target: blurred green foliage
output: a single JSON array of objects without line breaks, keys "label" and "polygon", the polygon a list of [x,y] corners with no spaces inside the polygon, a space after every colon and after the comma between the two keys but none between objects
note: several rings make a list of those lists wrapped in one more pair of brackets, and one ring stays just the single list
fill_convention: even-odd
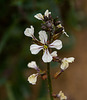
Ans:
[{"label": "blurred green foliage", "polygon": [[[38,34],[36,33],[40,30],[40,26],[41,22],[34,18],[35,17],[33,16],[39,12],[44,13],[45,10],[48,9],[52,12],[53,17],[59,16],[59,18],[67,29],[66,31],[69,32],[70,36],[70,39],[67,40],[63,40],[65,37],[64,38],[62,37],[63,43],[65,44],[63,49],[64,51],[64,47],[67,50],[72,47],[73,43],[74,45],[74,39],[75,41],[74,35],[70,34],[71,31],[70,29],[78,26],[78,20],[76,17],[76,13],[74,5],[73,5],[71,0],[50,0],[50,3],[49,0],[0,0],[0,91],[1,97],[0,95],[0,100],[31,100],[31,98],[36,95],[34,93],[32,97],[31,95],[33,93],[32,90],[31,85],[27,82],[27,78],[29,74],[30,75],[27,67],[27,63],[32,60],[40,61],[41,61],[41,55],[39,54],[35,56],[30,54],[29,47],[31,43],[31,39],[25,36],[24,35],[23,31],[24,33],[25,28],[31,26],[29,25],[33,25],[35,28],[35,32],[36,38]],[[47,90],[45,86],[46,82],[42,82],[40,92],[38,95],[38,100],[42,100],[46,100],[47,92],[46,93]],[[71,38],[71,42],[67,45],[68,42]],[[3,94],[4,92],[4,96]]]}]

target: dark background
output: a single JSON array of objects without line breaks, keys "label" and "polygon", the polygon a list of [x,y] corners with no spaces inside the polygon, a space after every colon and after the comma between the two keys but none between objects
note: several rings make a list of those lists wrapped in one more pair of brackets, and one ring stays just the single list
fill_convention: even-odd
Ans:
[{"label": "dark background", "polygon": [[[27,77],[36,71],[27,67],[27,63],[33,60],[37,61],[37,64],[41,67],[39,68],[44,69],[46,68],[41,59],[41,53],[35,56],[31,54],[29,49],[31,42],[32,44],[31,39],[25,36],[24,33],[25,28],[30,27],[32,24],[35,28],[35,34],[36,38],[38,36],[38,32],[41,28],[40,27],[41,21],[38,20],[34,18],[34,15],[40,12],[44,13],[46,9],[48,9],[52,12],[52,16],[54,17],[59,16],[59,20],[61,20],[66,30],[66,32],[71,36],[68,38],[64,35],[60,38],[63,42],[63,47],[59,52],[58,50],[58,54],[61,58],[65,57],[69,57],[71,56],[75,57],[75,62],[72,64],[70,66],[58,79],[54,80],[55,79],[52,80],[53,84],[53,92],[58,94],[60,90],[62,90],[68,98],[68,100],[86,100],[87,96],[87,1],[85,0],[34,0],[0,0],[0,100],[48,100],[47,83],[41,79],[39,78],[36,86],[33,86],[27,82]],[[51,67],[52,71],[51,70],[52,75],[55,73],[58,68],[58,64],[51,63],[52,69]]]}]

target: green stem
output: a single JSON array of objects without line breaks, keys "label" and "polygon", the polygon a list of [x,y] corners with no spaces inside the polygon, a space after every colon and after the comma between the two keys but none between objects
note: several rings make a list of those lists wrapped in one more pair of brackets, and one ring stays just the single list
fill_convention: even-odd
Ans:
[{"label": "green stem", "polygon": [[50,100],[53,100],[52,91],[52,86],[50,74],[50,63],[47,63],[47,70],[48,82],[48,87],[50,95]]}]

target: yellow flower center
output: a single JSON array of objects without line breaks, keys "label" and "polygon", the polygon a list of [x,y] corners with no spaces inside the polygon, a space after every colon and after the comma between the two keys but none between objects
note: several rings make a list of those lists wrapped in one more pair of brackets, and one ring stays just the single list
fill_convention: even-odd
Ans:
[{"label": "yellow flower center", "polygon": [[59,28],[61,28],[63,26],[60,24],[56,26]]},{"label": "yellow flower center", "polygon": [[44,50],[45,50],[49,47],[47,45],[44,45]]}]

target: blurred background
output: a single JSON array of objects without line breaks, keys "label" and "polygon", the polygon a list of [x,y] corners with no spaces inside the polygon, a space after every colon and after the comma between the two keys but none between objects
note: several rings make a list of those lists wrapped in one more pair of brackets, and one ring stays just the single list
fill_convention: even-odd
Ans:
[{"label": "blurred background", "polygon": [[[75,62],[71,64],[69,68],[57,79],[56,80],[52,79],[53,85],[53,92],[58,94],[60,90],[62,90],[68,98],[68,100],[86,100],[87,96],[87,0],[35,0],[0,0],[0,100],[49,100],[48,97],[47,83],[46,79],[44,82],[41,78],[38,78],[38,83],[34,86],[28,83],[27,79],[29,75],[33,74],[31,73],[37,73],[32,69],[27,68],[27,63],[33,60],[35,60],[42,70],[46,68],[41,59],[41,52],[37,55],[33,55],[31,54],[29,48],[31,43],[31,38],[25,36],[24,33],[25,28],[30,27],[32,24],[35,28],[35,36],[38,37],[38,31],[40,30],[41,22],[34,18],[34,15],[40,12],[44,13],[46,9],[48,9],[52,12],[52,16],[54,17],[59,16],[59,20],[61,20],[66,31],[69,35],[70,36],[69,38],[64,35],[60,38],[63,42],[63,47],[59,52],[58,50],[58,54],[61,58],[65,57],[69,57],[71,56],[75,57]],[[58,69],[58,63],[51,63],[51,72],[53,76]]]}]

